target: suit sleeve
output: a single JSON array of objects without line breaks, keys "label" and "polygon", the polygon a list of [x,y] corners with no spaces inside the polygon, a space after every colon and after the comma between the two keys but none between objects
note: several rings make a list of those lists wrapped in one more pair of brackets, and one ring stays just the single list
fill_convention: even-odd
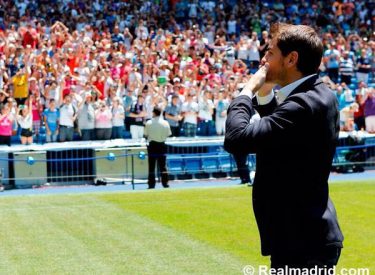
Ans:
[{"label": "suit sleeve", "polygon": [[278,105],[276,98],[274,96],[270,103],[263,105],[258,104],[257,98],[255,97],[253,97],[252,102],[253,106],[257,112],[258,112],[261,117],[266,116],[267,116],[273,113],[274,110]]},{"label": "suit sleeve", "polygon": [[238,96],[231,104],[228,110],[228,115],[226,123],[226,133],[224,143],[224,149],[233,154],[243,154],[254,153],[267,147],[267,145],[274,144],[283,137],[292,131],[295,126],[308,123],[309,117],[312,113],[311,109],[307,103],[300,97],[295,96],[282,104],[276,108],[277,103],[275,99],[266,105],[256,107],[261,116],[261,120],[250,123],[250,120],[255,107],[253,101],[247,96]]}]

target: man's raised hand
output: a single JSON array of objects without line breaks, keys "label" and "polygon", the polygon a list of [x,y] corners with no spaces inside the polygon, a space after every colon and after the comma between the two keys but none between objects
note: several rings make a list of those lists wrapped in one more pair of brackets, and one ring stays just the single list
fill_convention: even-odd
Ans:
[{"label": "man's raised hand", "polygon": [[258,71],[253,75],[252,75],[250,79],[245,85],[243,89],[240,94],[241,95],[246,95],[251,97],[264,85],[269,67],[269,63],[265,63],[264,66],[260,67]]}]

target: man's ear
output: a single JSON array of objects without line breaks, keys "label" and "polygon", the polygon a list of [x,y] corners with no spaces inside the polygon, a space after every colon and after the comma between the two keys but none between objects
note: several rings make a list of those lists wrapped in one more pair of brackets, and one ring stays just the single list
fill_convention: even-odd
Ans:
[{"label": "man's ear", "polygon": [[287,60],[286,66],[289,67],[297,66],[297,61],[298,63],[299,56],[297,51],[293,51],[288,54],[287,58],[286,62]]}]

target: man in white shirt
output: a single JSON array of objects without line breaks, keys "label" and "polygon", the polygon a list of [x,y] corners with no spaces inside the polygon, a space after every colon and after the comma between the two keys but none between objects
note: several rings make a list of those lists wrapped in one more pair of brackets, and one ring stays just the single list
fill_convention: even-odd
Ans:
[{"label": "man in white shirt", "polygon": [[184,135],[187,137],[194,137],[196,136],[197,126],[197,117],[199,109],[198,104],[193,99],[193,95],[194,94],[190,93],[187,96],[186,101],[183,103],[181,111],[184,117],[183,130],[184,128]]},{"label": "man in white shirt", "polygon": [[260,55],[259,51],[260,45],[260,41],[258,40],[258,36],[257,32],[252,32],[252,36],[248,43],[249,43],[249,56],[250,68],[251,70],[255,70],[258,68],[260,59]]},{"label": "man in white shirt", "polygon": [[213,120],[213,113],[214,105],[211,99],[208,98],[209,94],[209,92],[208,91],[204,91],[203,95],[200,99],[198,104],[199,108],[198,116],[199,118],[198,128],[200,128],[199,135],[205,136],[209,136],[213,134],[214,134],[213,127],[214,129]]},{"label": "man in white shirt", "polygon": [[70,94],[66,94],[68,95],[65,95],[63,104],[60,107],[60,128],[59,133],[60,139],[59,137],[60,142],[71,141],[73,140],[74,130],[74,122],[76,119],[77,115],[77,111],[76,107],[73,106],[72,102],[72,98]]},{"label": "man in white shirt", "polygon": [[148,143],[148,158],[149,170],[148,181],[149,189],[155,189],[155,168],[157,162],[163,187],[168,189],[168,174],[166,166],[166,159],[167,147],[165,143],[167,137],[171,136],[171,130],[169,124],[161,115],[161,110],[156,105],[153,110],[153,116],[152,120],[147,121],[145,128],[144,134],[147,139]]}]

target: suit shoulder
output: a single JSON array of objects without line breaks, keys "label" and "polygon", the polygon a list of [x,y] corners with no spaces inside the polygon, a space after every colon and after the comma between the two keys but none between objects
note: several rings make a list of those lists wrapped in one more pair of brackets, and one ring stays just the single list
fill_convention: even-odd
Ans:
[{"label": "suit shoulder", "polygon": [[326,84],[322,83],[319,84],[315,86],[314,85],[314,89],[307,91],[306,96],[309,103],[313,110],[317,111],[321,111],[327,109],[337,108],[337,99],[335,94]]}]

